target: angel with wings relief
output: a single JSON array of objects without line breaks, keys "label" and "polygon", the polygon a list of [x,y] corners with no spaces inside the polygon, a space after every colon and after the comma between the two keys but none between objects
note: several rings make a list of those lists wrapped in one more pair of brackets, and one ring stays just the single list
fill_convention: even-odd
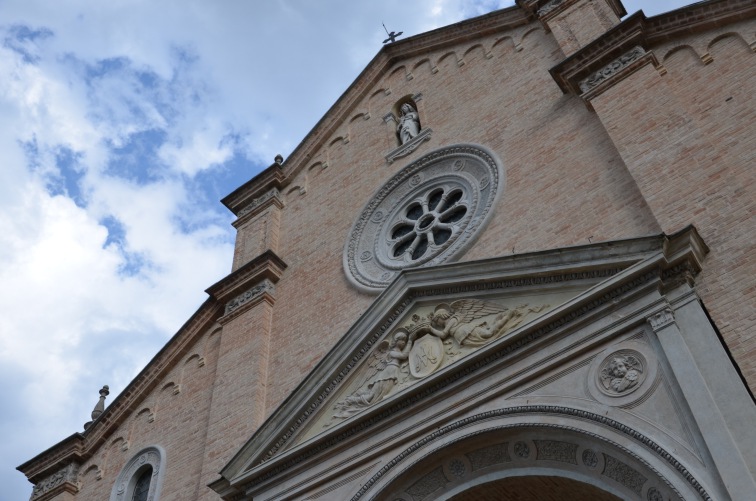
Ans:
[{"label": "angel with wings relief", "polygon": [[[426,327],[429,332],[443,340],[450,336],[454,338],[460,346],[467,346],[472,347],[481,346],[504,333],[517,327],[529,313],[542,311],[547,305],[532,307],[524,305],[511,309],[486,301],[474,299],[462,299],[449,304],[443,303],[437,306],[430,316],[431,321]],[[485,321],[478,323],[474,322],[492,315],[496,315],[492,322]]]},{"label": "angel with wings relief", "polygon": [[336,412],[333,417],[340,418],[346,418],[378,402],[387,396],[394,388],[402,377],[406,377],[406,371],[402,371],[408,358],[414,336],[411,339],[406,329],[399,329],[394,333],[392,344],[387,339],[380,343],[370,356],[366,376],[359,389],[336,404]]},{"label": "angel with wings relief", "polygon": [[[356,390],[335,404],[333,418],[341,419],[349,417],[383,400],[399,387],[426,376],[462,355],[458,348],[467,348],[468,352],[487,343],[520,325],[528,314],[544,310],[548,305],[533,307],[522,305],[511,309],[491,302],[474,299],[462,299],[449,304],[441,303],[427,317],[427,321],[421,322],[419,315],[414,315],[412,324],[396,330],[391,340],[383,340],[369,356],[364,374]],[[436,347],[428,343],[429,338],[438,338]],[[442,346],[446,344],[448,349],[445,357]],[[484,317],[494,317],[490,322]],[[417,366],[410,366],[410,360]]]}]

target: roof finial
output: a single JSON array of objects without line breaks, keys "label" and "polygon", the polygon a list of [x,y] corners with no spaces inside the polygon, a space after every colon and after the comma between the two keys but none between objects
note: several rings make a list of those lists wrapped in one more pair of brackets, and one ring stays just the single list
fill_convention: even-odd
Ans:
[{"label": "roof finial", "polygon": [[383,22],[382,24],[388,36],[388,38],[382,42],[385,44],[391,42],[391,43],[395,42],[397,37],[403,34],[403,32],[396,33],[392,31],[392,32],[389,33]]},{"label": "roof finial", "polygon": [[279,165],[281,165],[283,162],[283,157],[281,154],[277,154],[274,159],[275,163]]},{"label": "roof finial", "polygon": [[100,396],[98,401],[95,406],[91,414],[92,421],[90,421],[84,424],[85,431],[92,423],[95,420],[103,413],[105,406],[105,399],[109,394],[109,385],[104,385],[99,391]]}]

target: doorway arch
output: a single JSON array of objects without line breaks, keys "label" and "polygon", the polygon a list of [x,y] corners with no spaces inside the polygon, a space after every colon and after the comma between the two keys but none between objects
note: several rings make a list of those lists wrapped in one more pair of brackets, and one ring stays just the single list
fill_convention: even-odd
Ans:
[{"label": "doorway arch", "polygon": [[583,499],[657,501],[674,501],[693,499],[711,500],[711,496],[685,466],[651,439],[623,424],[606,417],[582,410],[550,406],[522,406],[486,412],[466,418],[446,426],[412,444],[381,468],[352,499],[363,499],[395,501],[486,499],[509,499],[498,494],[509,490],[519,495],[510,499],[528,499],[529,491],[541,494],[531,499]]}]

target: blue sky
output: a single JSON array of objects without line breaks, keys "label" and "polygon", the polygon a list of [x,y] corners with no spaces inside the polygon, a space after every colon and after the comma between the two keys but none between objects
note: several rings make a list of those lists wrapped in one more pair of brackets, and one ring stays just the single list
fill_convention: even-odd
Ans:
[{"label": "blue sky", "polygon": [[[203,1],[91,0],[3,0],[0,4],[0,98],[0,273],[0,400],[4,405],[0,418],[0,475],[5,499],[28,499],[32,487],[15,467],[78,430],[88,418],[103,383],[111,385],[111,401],[207,297],[203,291],[230,271],[234,236],[230,214],[218,200],[270,164],[277,153],[288,154],[379,50],[385,35],[381,23],[408,36],[514,4],[510,1],[432,0],[370,2],[350,0]],[[676,8],[686,2],[625,1],[629,13],[642,9],[649,15]]]}]

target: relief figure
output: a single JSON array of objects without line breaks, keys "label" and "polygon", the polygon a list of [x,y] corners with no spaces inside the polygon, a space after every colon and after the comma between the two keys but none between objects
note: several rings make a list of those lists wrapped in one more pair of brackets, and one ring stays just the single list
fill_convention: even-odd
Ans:
[{"label": "relief figure", "polygon": [[612,358],[605,368],[601,372],[601,379],[602,383],[607,390],[611,390],[617,393],[622,393],[634,387],[638,384],[642,371],[642,365],[638,359],[631,355],[619,355]]},{"label": "relief figure", "polygon": [[398,328],[393,337],[393,341],[390,346],[388,340],[383,341],[372,354],[369,364],[369,371],[366,379],[359,389],[336,404],[336,412],[333,417],[338,418],[346,418],[378,402],[387,396],[394,388],[402,375],[402,366],[406,364],[414,337],[410,339],[406,330]]},{"label": "relief figure", "polygon": [[529,314],[544,311],[549,305],[506,307],[487,301],[475,299],[461,299],[450,304],[442,303],[424,318],[415,313],[411,321],[395,331],[391,340],[386,339],[379,343],[368,358],[366,370],[355,390],[334,405],[332,419],[344,419],[378,403],[396,390],[430,375],[442,367],[518,327]]},{"label": "relief figure", "polygon": [[[449,304],[443,303],[437,306],[430,317],[431,321],[426,328],[433,334],[443,340],[451,336],[462,346],[474,347],[483,345],[502,334],[517,327],[528,313],[542,311],[547,305],[532,307],[524,305],[511,309],[485,301],[473,299],[464,299]],[[478,323],[474,323],[478,320],[493,314],[496,315],[492,322],[485,321]]]}]

